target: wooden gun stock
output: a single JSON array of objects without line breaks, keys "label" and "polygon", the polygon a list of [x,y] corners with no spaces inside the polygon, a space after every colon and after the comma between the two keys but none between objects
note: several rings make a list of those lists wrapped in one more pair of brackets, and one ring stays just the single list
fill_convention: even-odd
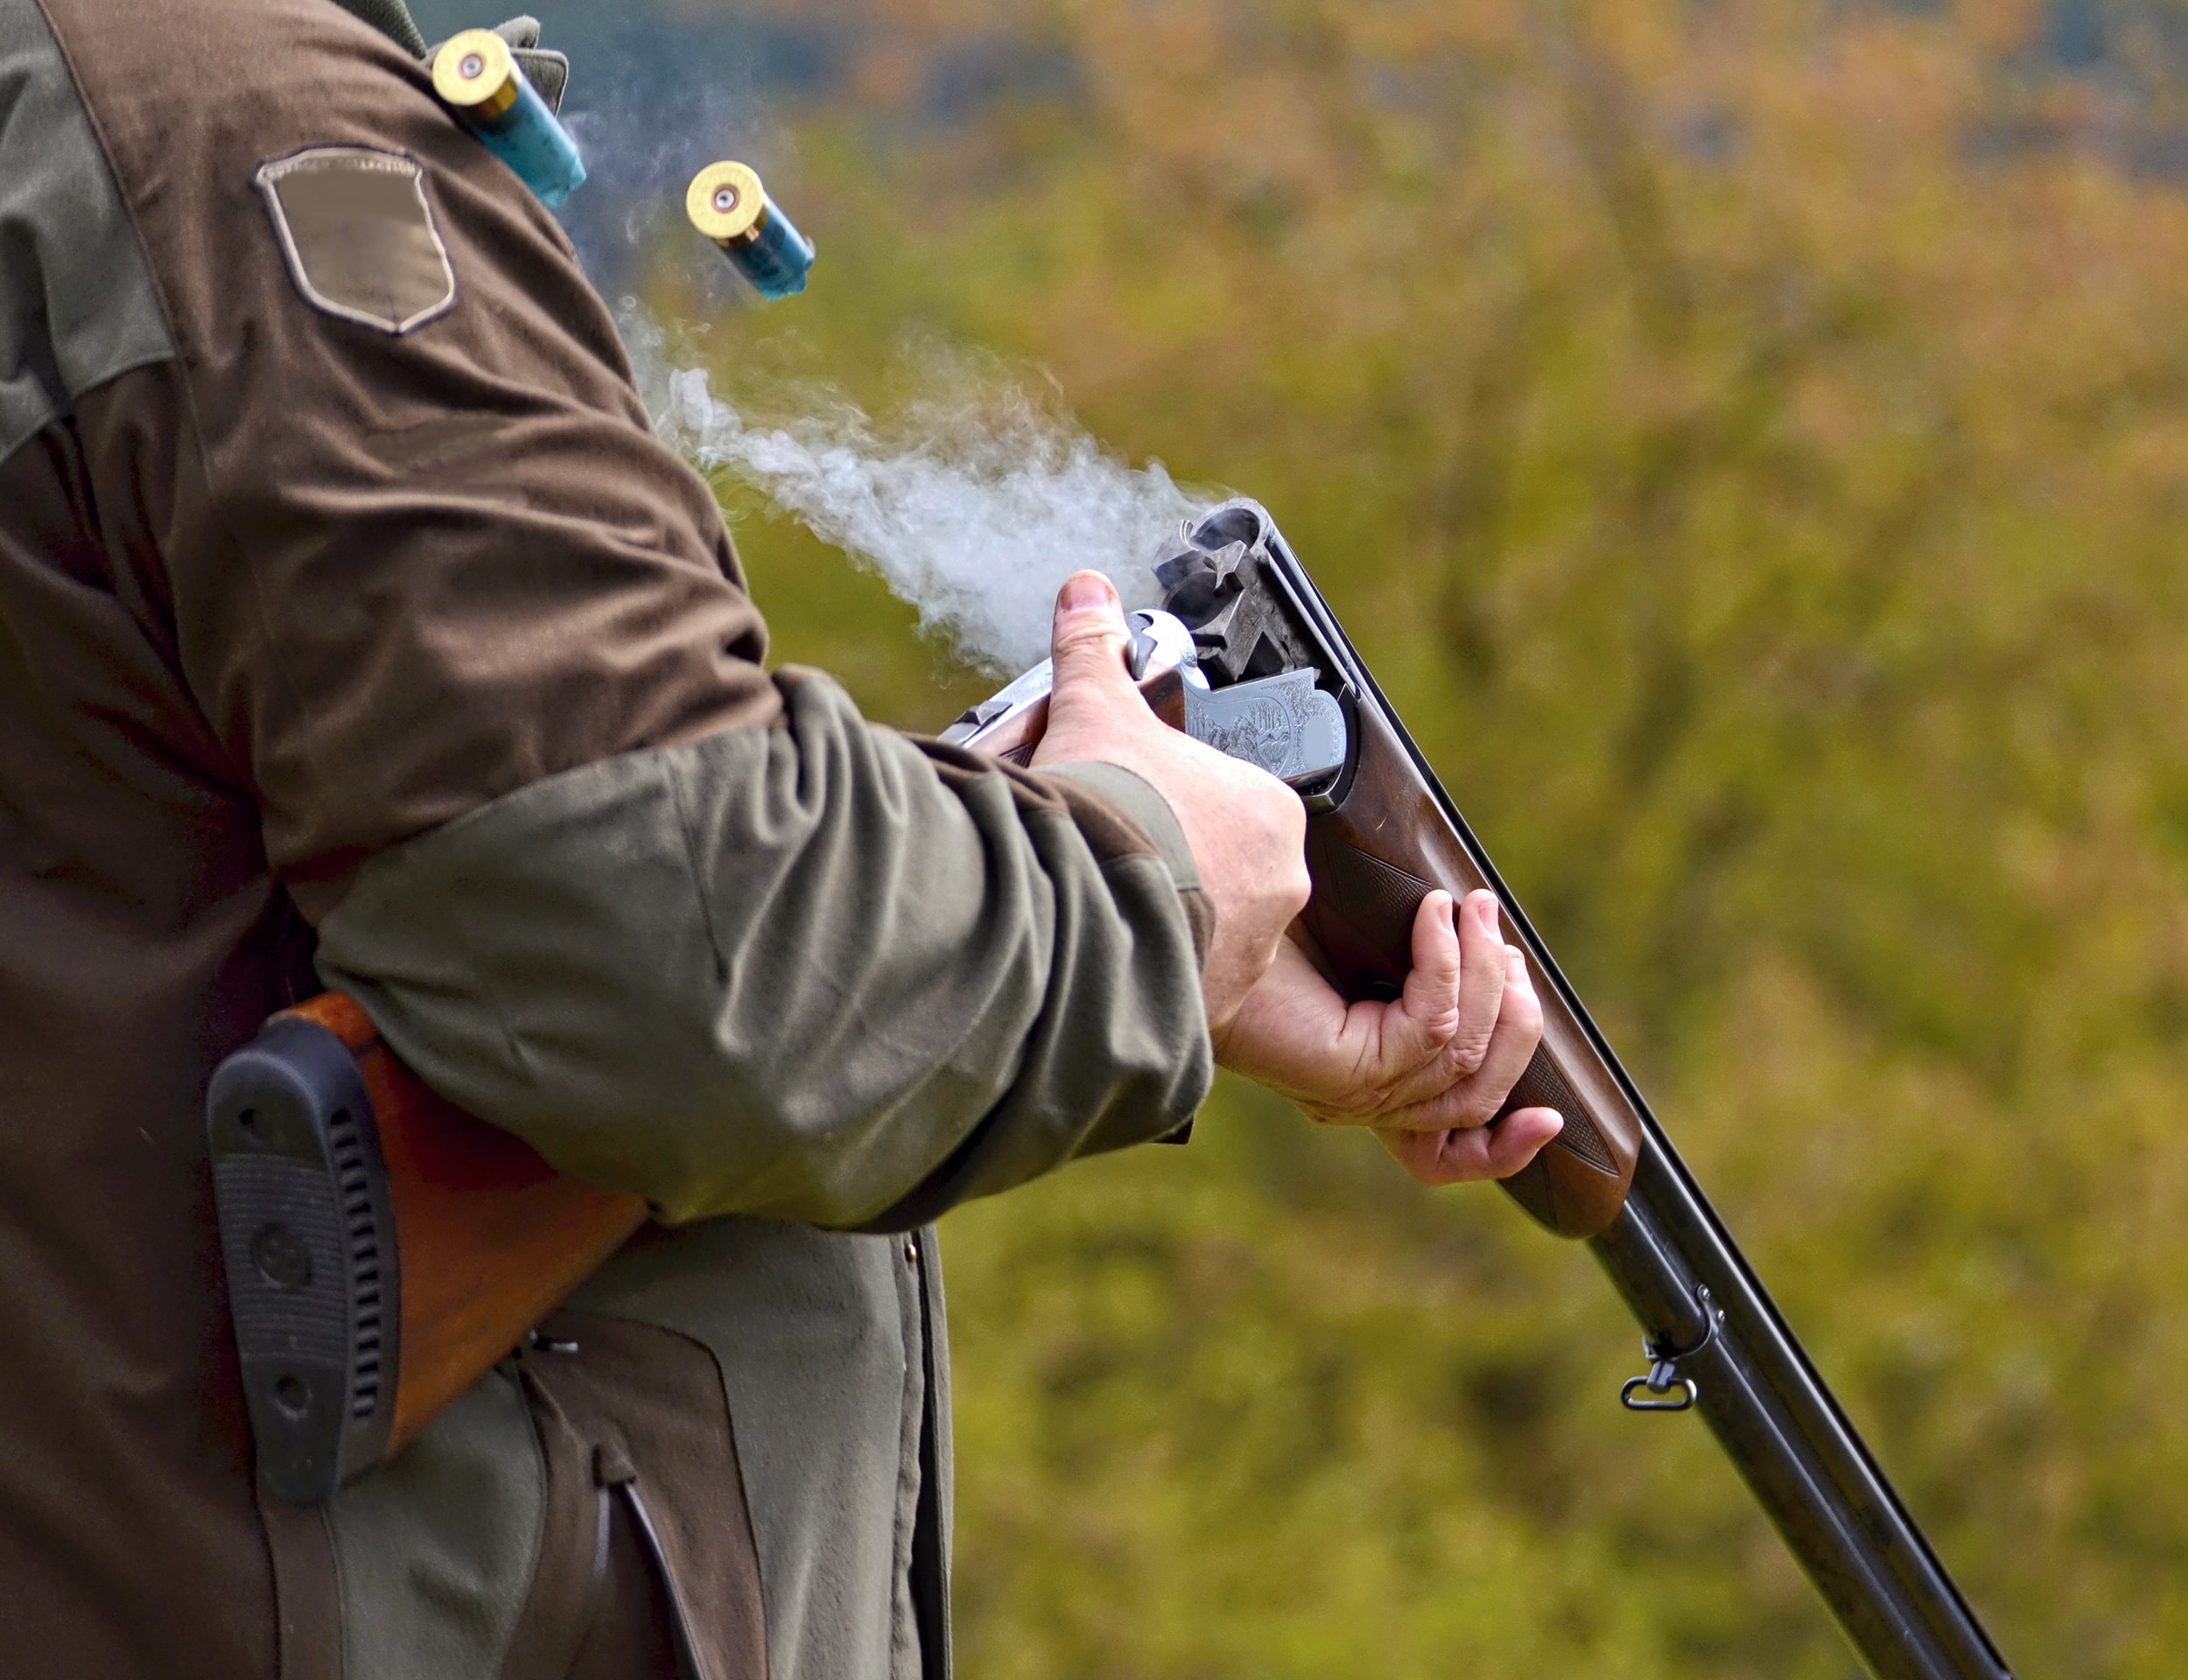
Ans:
[{"label": "wooden gun stock", "polygon": [[261,1480],[278,1500],[315,1505],[396,1452],[524,1337],[638,1228],[647,1214],[640,1198],[591,1187],[558,1175],[524,1143],[438,1096],[392,1055],[354,999],[330,992],[281,1014],[216,1070],[208,1096],[208,1130],[222,1250]]}]

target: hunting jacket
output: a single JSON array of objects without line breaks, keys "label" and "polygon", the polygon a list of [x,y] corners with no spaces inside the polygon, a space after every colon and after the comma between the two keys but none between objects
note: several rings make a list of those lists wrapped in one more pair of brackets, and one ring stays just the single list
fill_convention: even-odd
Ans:
[{"label": "hunting jacket", "polygon": [[[1175,1133],[1212,1076],[1198,982],[1209,915],[1175,817],[1146,784],[1110,766],[1034,774],[869,725],[824,675],[767,666],[764,634],[708,487],[655,438],[612,323],[552,217],[438,102],[417,51],[324,0],[0,0],[0,1670],[23,1680],[493,1680],[494,1676],[898,1680],[946,1673],[950,1462],[944,1326],[930,1223],[944,1209],[1089,1153]],[[579,1179],[643,1196],[655,1218],[555,1319],[391,1461],[317,1510],[281,1507],[258,1492],[215,1235],[202,1110],[208,1072],[275,1011],[330,985],[349,991],[428,1082]]]}]

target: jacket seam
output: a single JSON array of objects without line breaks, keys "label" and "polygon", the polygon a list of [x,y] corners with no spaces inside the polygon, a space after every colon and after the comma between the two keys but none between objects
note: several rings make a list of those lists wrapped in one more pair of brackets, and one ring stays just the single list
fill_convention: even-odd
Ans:
[{"label": "jacket seam", "polygon": [[[187,420],[188,444],[204,488],[210,519],[242,564],[249,584],[254,615],[267,662],[284,691],[291,710],[302,719],[308,717],[300,690],[281,653],[260,572],[251,549],[242,541],[226,510],[206,450],[200,404],[168,287],[152,253],[128,178],[119,165],[102,112],[88,94],[69,42],[52,18],[44,0],[36,3],[74,82],[78,102],[97,142],[140,255],[169,340],[168,356],[178,368],[178,383]],[[263,806],[255,766],[247,761],[232,766],[256,804]],[[307,774],[322,792],[331,786],[321,769],[322,755],[315,749],[304,755]],[[209,735],[227,751],[221,731],[213,718],[205,718]],[[203,703],[193,691],[190,700],[204,718]],[[158,563],[166,571],[169,556],[160,550]],[[307,722],[308,736],[319,732]]]}]

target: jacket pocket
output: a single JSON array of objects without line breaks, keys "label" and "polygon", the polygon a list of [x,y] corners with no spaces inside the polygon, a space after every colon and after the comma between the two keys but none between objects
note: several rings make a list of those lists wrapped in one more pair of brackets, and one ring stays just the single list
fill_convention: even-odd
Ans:
[{"label": "jacket pocket", "polygon": [[569,1676],[582,1656],[582,1670],[686,1680],[764,1680],[768,1666],[757,1554],[723,1385],[712,1353],[675,1332],[608,1315],[565,1310],[543,1322],[516,1363],[547,1461],[547,1513],[534,1580],[502,1672],[506,1680]]}]

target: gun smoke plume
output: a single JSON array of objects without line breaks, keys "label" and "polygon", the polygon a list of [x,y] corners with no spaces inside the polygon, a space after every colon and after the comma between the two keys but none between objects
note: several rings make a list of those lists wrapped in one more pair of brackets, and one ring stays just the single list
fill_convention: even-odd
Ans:
[{"label": "gun smoke plume", "polygon": [[922,631],[947,640],[960,657],[999,676],[1013,674],[1046,656],[1054,596],[1065,576],[1086,567],[1111,577],[1128,606],[1153,605],[1158,595],[1148,562],[1162,537],[1213,502],[1176,485],[1159,462],[1135,470],[1106,452],[1067,414],[960,356],[929,355],[920,361],[923,395],[880,422],[826,387],[775,389],[767,406],[789,418],[752,419],[715,391],[705,369],[672,367],[663,331],[626,300],[622,326],[656,430],[704,471],[730,470],[819,536],[875,570],[898,596],[918,609]]},{"label": "gun smoke plume", "polygon": [[[1153,604],[1157,592],[1146,562],[1168,531],[1215,500],[1179,488],[1158,463],[1136,471],[1102,449],[1055,401],[1028,391],[995,364],[965,353],[929,349],[912,360],[916,400],[877,419],[824,385],[716,388],[701,368],[680,367],[682,338],[624,296],[618,320],[656,430],[705,472],[731,472],[823,539],[870,568],[919,612],[922,629],[992,674],[1011,675],[1045,655],[1055,590],[1071,570],[1088,566],[1110,575],[1130,606]],[[674,263],[705,309],[742,310],[753,302],[722,256],[682,223],[684,188],[697,168],[722,158],[743,158],[773,184],[796,186],[795,136],[778,120],[761,69],[772,37],[737,18],[699,11],[668,25],[650,13],[579,5],[535,7],[548,17],[546,44],[571,49],[575,67],[565,118],[582,145],[593,178],[561,214],[594,282],[614,296],[661,262]],[[455,27],[453,0],[415,0],[422,16]]]}]

